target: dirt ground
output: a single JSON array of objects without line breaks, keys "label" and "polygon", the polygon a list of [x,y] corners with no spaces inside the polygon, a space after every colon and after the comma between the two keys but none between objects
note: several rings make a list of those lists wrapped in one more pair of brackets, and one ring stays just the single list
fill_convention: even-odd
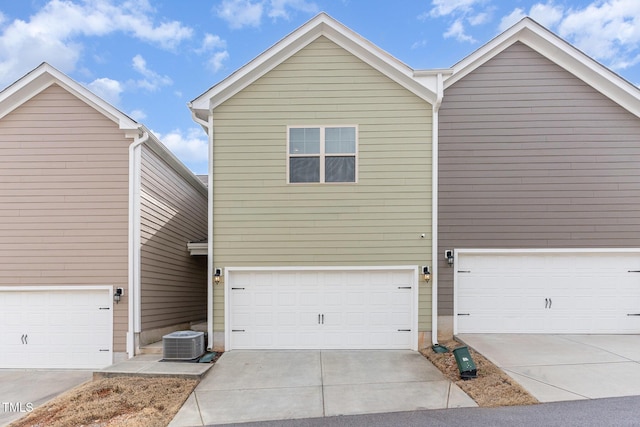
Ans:
[{"label": "dirt ground", "polygon": [[176,378],[117,377],[90,381],[75,388],[39,407],[30,414],[11,424],[10,427],[76,427],[80,426],[101,427],[127,426],[132,427],[155,427],[168,425],[198,383],[198,380]]},{"label": "dirt ground", "polygon": [[536,404],[540,403],[515,381],[481,355],[469,347],[469,351],[477,369],[477,378],[462,381],[452,350],[463,345],[455,340],[451,340],[439,343],[449,349],[449,353],[436,353],[430,348],[425,349],[420,352],[435,365],[448,378],[456,384],[472,398],[473,398],[480,407],[492,407]]}]

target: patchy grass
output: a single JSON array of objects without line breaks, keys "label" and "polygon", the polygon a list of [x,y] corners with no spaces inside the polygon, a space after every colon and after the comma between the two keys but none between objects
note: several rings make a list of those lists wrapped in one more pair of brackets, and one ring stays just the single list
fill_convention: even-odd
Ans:
[{"label": "patchy grass", "polygon": [[469,347],[469,351],[477,368],[478,378],[467,380],[460,379],[460,374],[452,350],[462,345],[454,340],[439,342],[451,351],[447,353],[436,353],[430,348],[422,349],[421,353],[437,367],[448,378],[475,400],[480,407],[493,407],[537,404],[539,402],[514,380],[479,353]]},{"label": "patchy grass", "polygon": [[55,427],[80,426],[103,427],[121,426],[140,427],[155,427],[168,425],[198,383],[198,380],[166,377],[149,378],[145,377],[116,377],[96,380],[80,385],[38,408],[28,415],[11,424],[10,427]]}]

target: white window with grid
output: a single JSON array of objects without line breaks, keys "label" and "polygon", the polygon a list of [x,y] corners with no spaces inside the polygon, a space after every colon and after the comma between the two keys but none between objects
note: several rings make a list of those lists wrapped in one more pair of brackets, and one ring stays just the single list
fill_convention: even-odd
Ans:
[{"label": "white window with grid", "polygon": [[288,183],[355,183],[357,179],[357,126],[306,126],[296,127],[290,126],[287,133],[288,139]]}]

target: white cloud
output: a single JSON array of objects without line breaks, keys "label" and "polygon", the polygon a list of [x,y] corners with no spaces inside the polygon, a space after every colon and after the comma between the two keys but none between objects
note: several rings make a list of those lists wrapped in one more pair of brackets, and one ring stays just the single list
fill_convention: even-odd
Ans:
[{"label": "white cloud", "polygon": [[552,1],[545,3],[537,3],[531,6],[528,15],[523,8],[515,8],[510,14],[503,17],[499,25],[500,31],[503,31],[515,24],[525,17],[528,16],[547,28],[553,28],[562,20],[564,13],[563,7],[555,5]]},{"label": "white cloud", "polygon": [[268,16],[275,19],[280,18],[289,19],[290,17],[288,9],[291,9],[311,14],[316,14],[319,10],[318,6],[314,3],[303,0],[270,0],[269,7]]},{"label": "white cloud", "polygon": [[261,22],[263,11],[263,6],[262,2],[252,2],[249,0],[224,0],[218,9],[218,15],[229,23],[229,26],[236,29],[249,26],[258,27]]},{"label": "white cloud", "polygon": [[166,134],[162,134],[153,132],[163,143],[166,147],[174,153],[179,159],[185,163],[200,162],[208,162],[208,146],[207,137],[201,128],[191,128],[184,132],[178,128]]},{"label": "white cloud", "polygon": [[147,115],[143,110],[137,109],[133,110],[129,113],[130,117],[136,121],[139,122],[147,118]]},{"label": "white cloud", "polygon": [[491,19],[491,15],[487,12],[482,12],[468,18],[468,22],[473,26],[481,25],[487,23]]},{"label": "white cloud", "polygon": [[209,68],[214,72],[221,70],[224,66],[224,62],[230,57],[227,51],[216,52],[207,62]]},{"label": "white cloud", "polygon": [[112,79],[106,78],[99,78],[86,85],[92,92],[104,100],[115,106],[119,105],[120,99],[120,95],[123,91],[123,87],[120,82]]},{"label": "white cloud", "polygon": [[507,29],[515,24],[527,16],[523,9],[519,8],[515,8],[510,14],[503,17],[499,25],[499,29],[501,32]]},{"label": "white cloud", "polygon": [[50,0],[27,21],[17,19],[9,23],[5,22],[5,26],[0,33],[0,85],[10,83],[43,61],[49,62],[66,73],[74,70],[82,52],[81,37],[99,37],[117,32],[121,32],[143,41],[168,49],[174,49],[184,40],[192,36],[193,30],[177,21],[164,22],[156,26],[153,19],[153,11],[145,0],[130,0],[118,3],[114,0],[85,0],[80,3],[62,0]]},{"label": "white cloud", "polygon": [[424,47],[428,45],[428,40],[424,39],[422,40],[420,40],[413,43],[411,47],[412,50],[418,49]]},{"label": "white cloud", "polygon": [[219,36],[206,33],[201,47],[197,52],[204,52],[213,50],[218,49],[222,49],[226,48],[226,41],[220,38]]},{"label": "white cloud", "polygon": [[145,78],[135,81],[136,86],[147,90],[151,92],[158,90],[162,86],[171,85],[173,82],[171,78],[167,76],[163,76],[148,68],[145,59],[139,54],[132,58],[132,67]]},{"label": "white cloud", "polygon": [[[431,0],[432,7],[430,11],[419,15],[418,19],[425,20],[429,18],[436,18],[447,17],[449,21],[449,26],[443,36],[445,38],[453,38],[460,42],[473,43],[477,41],[470,35],[466,33],[465,22],[472,26],[476,26],[481,25],[491,20],[491,13],[493,9],[488,0]],[[485,5],[489,2],[489,6]]]},{"label": "white cloud", "polygon": [[580,49],[597,59],[605,62],[614,69],[624,69],[640,62],[640,2],[636,0],[606,0],[592,3],[583,9],[571,9],[559,25],[559,34],[563,37],[568,39]]},{"label": "white cloud", "polygon": [[477,41],[472,37],[466,34],[465,30],[464,25],[460,19],[458,19],[450,26],[444,34],[444,38],[454,38],[459,41],[464,42],[469,42],[473,43]]},{"label": "white cloud", "polygon": [[451,14],[455,12],[468,12],[472,10],[474,5],[480,4],[485,2],[485,0],[432,0],[432,4],[433,8],[431,9],[430,14],[433,17],[437,17],[446,16]]},{"label": "white cloud", "polygon": [[207,33],[204,38],[201,47],[195,50],[196,53],[201,54],[211,52],[215,53],[208,55],[209,57],[206,63],[206,67],[212,70],[214,73],[224,68],[224,62],[229,58],[229,54],[226,48],[227,44],[225,40],[222,39],[218,36]]},{"label": "white cloud", "polygon": [[265,14],[269,17],[275,20],[280,18],[289,20],[291,11],[297,11],[309,14],[317,13],[320,9],[315,3],[305,0],[223,0],[222,4],[217,9],[218,16],[227,21],[231,28],[236,29],[246,27],[259,27]]},{"label": "white cloud", "polygon": [[542,25],[548,28],[552,28],[562,20],[564,11],[562,7],[554,5],[553,2],[549,2],[545,4],[538,3],[532,6],[529,13],[530,17]]}]

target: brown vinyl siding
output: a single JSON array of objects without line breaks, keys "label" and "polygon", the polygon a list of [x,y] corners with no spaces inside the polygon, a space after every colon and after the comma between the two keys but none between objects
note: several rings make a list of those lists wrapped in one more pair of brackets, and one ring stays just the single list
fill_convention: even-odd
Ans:
[{"label": "brown vinyl siding", "polygon": [[186,322],[206,319],[207,309],[207,265],[205,256],[190,256],[187,246],[188,241],[199,240],[207,237],[207,201],[206,190],[196,188],[152,150],[143,144],[142,159],[141,226],[141,324],[142,331],[180,324]]},{"label": "brown vinyl siding", "polygon": [[[57,85],[53,85],[32,98],[0,120],[0,286],[103,285],[127,288],[128,178],[128,141],[116,123]],[[114,306],[114,352],[124,352],[128,313],[126,299]]]},{"label": "brown vinyl siding", "polygon": [[[215,267],[236,266],[314,266],[419,265],[430,264],[431,200],[431,105],[327,39],[320,37],[214,110],[213,195],[213,253]],[[321,184],[287,184],[287,130],[288,126],[354,125],[358,127],[358,164],[357,183]],[[420,286],[420,331],[430,330],[430,286],[422,282]],[[224,331],[224,286],[214,286],[214,329]]]},{"label": "brown vinyl siding", "polygon": [[[446,89],[440,112],[439,143],[439,250],[458,248],[565,248],[640,247],[640,120],[588,85],[522,43],[516,43]],[[441,315],[451,315],[453,301],[452,272],[440,254],[439,275],[439,310]]]}]

